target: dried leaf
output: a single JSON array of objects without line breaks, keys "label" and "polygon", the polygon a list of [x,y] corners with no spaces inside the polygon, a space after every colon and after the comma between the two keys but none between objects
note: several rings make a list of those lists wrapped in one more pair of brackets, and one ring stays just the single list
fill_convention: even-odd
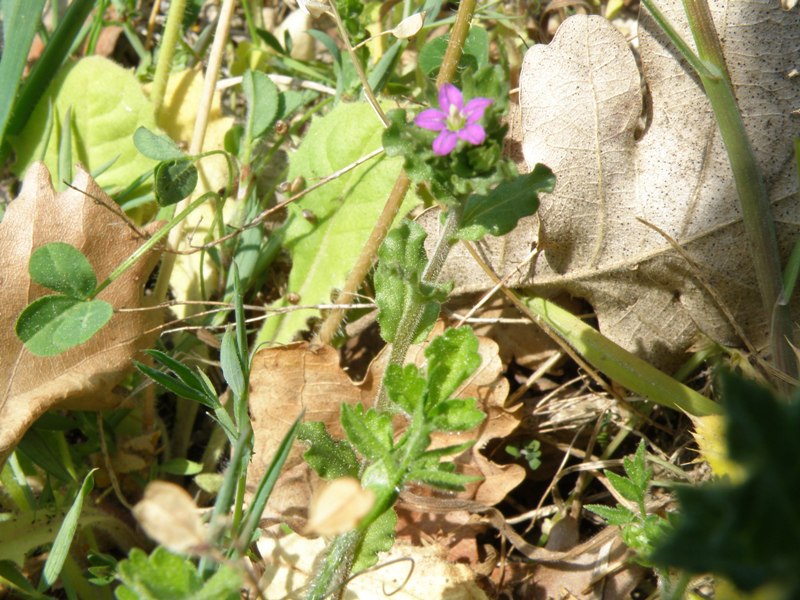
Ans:
[{"label": "dried leaf", "polygon": [[[272,456],[286,432],[303,409],[306,421],[323,421],[334,439],[342,439],[344,434],[339,423],[339,408],[341,403],[354,403],[360,400],[359,391],[339,366],[338,352],[330,346],[312,348],[306,343],[294,343],[286,346],[264,349],[255,354],[251,369],[249,403],[254,435],[254,450],[247,477],[248,485],[259,481],[272,460]],[[268,502],[265,517],[283,519],[299,531],[305,523],[307,509],[317,478],[302,459],[303,444],[295,444]]]},{"label": "dried leaf", "polygon": [[306,531],[317,535],[332,536],[344,533],[356,527],[361,519],[369,512],[375,502],[375,493],[371,490],[362,488],[359,480],[351,477],[343,477],[320,485],[315,491],[310,503],[309,518]]},{"label": "dried leaf", "polygon": [[[623,346],[662,366],[675,366],[700,331],[723,343],[738,342],[732,327],[697,275],[708,281],[755,345],[763,343],[768,330],[741,221],[731,169],[705,91],[646,12],[642,11],[639,29],[641,60],[651,105],[643,100],[640,71],[624,37],[600,17],[575,16],[565,21],[551,44],[533,46],[526,55],[520,79],[524,159],[529,168],[539,161],[549,166],[558,177],[555,192],[541,199],[539,245],[544,254],[512,282],[516,285],[535,285],[537,290],[560,290],[588,300],[595,309],[602,333]],[[777,2],[714,2],[712,9],[746,125],[772,199],[779,237],[786,252],[797,237],[798,195],[792,140],[800,134],[800,120],[796,117],[798,81],[787,76],[795,65],[795,49],[800,43],[800,13],[782,11]],[[533,221],[486,248],[498,273],[505,274],[520,264],[538,235]],[[455,253],[448,273],[469,289],[488,287],[463,253]],[[662,0],[658,4],[685,39],[691,39],[680,2]],[[695,270],[664,237],[637,219],[654,224],[678,241],[699,267]],[[646,107],[653,118],[642,134],[639,124]]]},{"label": "dried leaf", "polygon": [[[370,600],[388,598],[403,600],[423,600],[433,598],[440,600],[483,600],[487,597],[474,581],[475,575],[468,566],[447,561],[441,548],[431,545],[425,547],[396,543],[392,550],[381,557],[380,567],[360,574],[347,584],[346,598]],[[259,551],[265,559],[265,571],[262,581],[262,589],[266,597],[298,599],[305,597],[305,588],[309,575],[313,570],[315,560],[326,547],[323,539],[309,540],[294,533],[279,539],[264,536],[257,542]]]},{"label": "dried leaf", "polygon": [[[37,357],[28,352],[14,333],[14,323],[19,313],[32,301],[50,292],[30,281],[27,266],[31,252],[45,244],[57,241],[71,243],[88,258],[101,281],[116,267],[139,247],[143,240],[126,223],[115,204],[83,169],[79,168],[73,184],[78,191],[71,189],[55,194],[46,166],[35,162],[28,170],[19,196],[9,206],[0,227],[0,280],[2,284],[2,328],[0,332],[0,378],[5,382],[0,402],[0,464],[4,460],[34,421],[46,411],[55,408],[99,410],[117,405],[121,401],[109,392],[125,374],[135,353],[149,344],[149,336],[144,335],[162,319],[161,311],[140,311],[115,314],[110,322],[89,341],[62,354],[52,357]],[[143,307],[143,286],[159,255],[151,253],[98,295],[117,309]]]},{"label": "dried leaf", "polygon": [[197,552],[207,546],[207,531],[198,514],[198,508],[188,492],[176,484],[164,481],[152,481],[146,486],[143,499],[133,507],[133,514],[147,535],[168,549],[178,553],[189,554]]},{"label": "dried leaf", "polygon": [[392,34],[396,37],[402,39],[406,39],[414,36],[420,31],[424,23],[426,12],[422,11],[411,15],[402,20],[398,25],[391,30]]}]

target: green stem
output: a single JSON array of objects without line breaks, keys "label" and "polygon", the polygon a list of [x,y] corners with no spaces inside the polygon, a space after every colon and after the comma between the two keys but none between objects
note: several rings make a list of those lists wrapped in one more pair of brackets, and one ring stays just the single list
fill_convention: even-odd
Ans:
[{"label": "green stem", "polygon": [[[422,278],[423,283],[436,283],[454,241],[454,234],[458,228],[461,216],[461,206],[454,206],[447,211],[445,223],[435,248],[423,273]],[[424,311],[424,304],[418,303],[406,308],[397,327],[397,334],[390,351],[389,364],[402,365],[421,321]],[[388,400],[385,386],[382,380],[375,404],[376,410],[385,412],[388,408]]]},{"label": "green stem", "polygon": [[362,65],[350,41],[349,36],[339,14],[336,4],[336,0],[329,0],[330,12],[336,22],[337,28],[357,74],[362,85],[363,91],[369,103],[382,123],[384,127],[388,127],[390,123],[387,117],[374,94]]},{"label": "green stem", "polygon": [[344,591],[344,583],[349,577],[353,564],[356,551],[363,541],[366,532],[358,528],[347,533],[337,536],[331,543],[326,551],[325,559],[320,569],[315,575],[307,594],[308,600],[321,600],[325,598],[340,599]]},{"label": "green stem", "polygon": [[704,63],[711,65],[723,75],[718,79],[699,74],[715,115],[731,166],[742,212],[743,223],[753,259],[756,276],[765,312],[771,319],[770,342],[773,362],[777,369],[792,378],[797,376],[796,358],[792,349],[792,325],[788,307],[780,304],[783,278],[779,248],[768,192],[745,127],[730,80],[718,36],[706,0],[682,0],[700,57]]},{"label": "green stem", "polygon": [[127,270],[164,238],[176,226],[200,205],[211,197],[216,196],[214,192],[209,192],[194,201],[180,213],[155,233],[127,259],[114,270],[104,281],[99,284],[87,299],[90,300],[94,298]]},{"label": "green stem", "polygon": [[151,100],[153,104],[154,114],[158,117],[164,98],[173,58],[181,27],[186,4],[186,0],[172,0],[169,10],[162,41],[159,48],[159,53],[151,93]]}]

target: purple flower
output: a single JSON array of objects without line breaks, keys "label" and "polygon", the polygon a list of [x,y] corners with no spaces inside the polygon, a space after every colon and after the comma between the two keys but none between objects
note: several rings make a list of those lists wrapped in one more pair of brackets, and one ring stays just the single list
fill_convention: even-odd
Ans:
[{"label": "purple flower", "polygon": [[459,89],[450,83],[444,83],[439,92],[439,109],[432,108],[422,111],[415,119],[415,125],[425,129],[441,132],[433,142],[433,150],[435,155],[440,156],[446,155],[453,151],[459,139],[474,145],[479,145],[483,143],[486,137],[486,133],[482,126],[478,123],[482,118],[487,107],[492,104],[493,100],[488,98],[478,97],[472,99],[464,105],[463,95]]}]

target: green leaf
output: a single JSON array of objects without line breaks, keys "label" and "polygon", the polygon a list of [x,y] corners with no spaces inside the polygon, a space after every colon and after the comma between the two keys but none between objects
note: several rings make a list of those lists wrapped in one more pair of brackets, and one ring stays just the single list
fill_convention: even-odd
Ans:
[{"label": "green leaf", "polygon": [[427,391],[427,382],[420,374],[419,370],[414,364],[408,364],[402,367],[391,363],[387,368],[383,382],[385,386],[390,400],[398,406],[408,415],[413,415],[421,407]]},{"label": "green leaf", "polygon": [[190,476],[198,474],[202,471],[204,465],[184,458],[176,458],[165,462],[159,466],[159,471],[167,474],[183,476]]},{"label": "green leaf", "polygon": [[186,158],[180,158],[159,163],[156,167],[154,173],[154,184],[156,199],[160,206],[169,206],[177,203],[190,195],[196,187],[198,182],[198,172],[192,159]]},{"label": "green leaf", "polygon": [[604,473],[615,490],[624,498],[632,502],[638,503],[643,500],[645,491],[629,479],[621,476],[611,471],[606,470]]},{"label": "green leaf", "polygon": [[274,123],[278,116],[280,104],[280,94],[277,87],[266,74],[258,71],[247,70],[243,75],[242,86],[248,107],[246,125],[247,138],[253,140],[262,136]]},{"label": "green leaf", "polygon": [[397,515],[393,509],[389,509],[382,514],[367,528],[363,541],[360,545],[355,556],[352,572],[354,574],[373,566],[377,563],[379,554],[390,550],[394,544]]},{"label": "green leaf", "polygon": [[403,314],[418,304],[424,304],[423,314],[414,337],[414,342],[419,342],[427,336],[439,315],[440,303],[445,301],[452,286],[426,284],[422,282],[422,276],[428,260],[424,247],[424,242],[427,234],[417,223],[405,220],[395,229],[389,232],[378,252],[379,263],[374,276],[376,293],[375,298],[379,310],[378,317],[381,335],[386,342],[394,342]]},{"label": "green leaf", "polygon": [[[296,294],[304,305],[328,303],[336,289],[341,289],[386,202],[402,167],[402,159],[379,157],[365,163],[322,186],[287,207],[288,214],[286,226],[274,235],[286,234],[284,246],[291,252],[292,266],[286,290],[286,294]],[[313,120],[299,148],[290,158],[288,181],[302,175],[307,181],[315,181],[349,165],[381,146],[382,126],[367,103],[348,104],[342,103],[324,117]],[[308,319],[320,315],[319,309],[297,310],[268,319],[257,337],[256,345],[270,341],[280,343],[292,341],[297,332],[306,329]],[[398,219],[416,203],[416,197],[410,193],[402,205]],[[302,213],[309,210],[317,217],[312,223]],[[286,307],[290,303],[284,298],[275,307]]]},{"label": "green leaf", "polygon": [[151,159],[159,161],[164,161],[181,159],[187,156],[172,139],[165,135],[157,135],[147,128],[142,126],[137,128],[133,136],[134,145],[141,154]]},{"label": "green leaf", "polygon": [[501,183],[488,193],[470,196],[466,202],[460,226],[456,234],[459,239],[474,241],[482,240],[487,234],[495,236],[505,235],[515,228],[520,219],[534,214],[539,205],[538,194],[544,192],[552,192],[555,185],[555,177],[550,169],[538,163],[531,173],[520,176],[510,181]]},{"label": "green leaf", "polygon": [[77,529],[84,500],[94,486],[93,474],[98,469],[93,469],[86,476],[74,499],[72,504],[63,521],[56,536],[45,564],[39,586],[39,590],[43,591],[50,588],[57,579],[62,569]]},{"label": "green leaf", "polygon": [[342,440],[337,442],[333,440],[322,422],[307,422],[302,424],[298,433],[298,438],[309,443],[310,447],[303,455],[308,464],[323,478],[327,480],[348,476],[359,477],[359,463],[351,445],[346,441]]},{"label": "green leaf", "polygon": [[717,482],[695,487],[681,487],[677,489],[680,511],[674,531],[659,544],[651,558],[657,564],[675,566],[693,573],[710,572],[727,578],[743,591],[750,591],[769,583],[777,585],[783,597],[794,598],[800,594],[800,546],[796,543],[800,532],[800,521],[797,517],[797,499],[800,495],[800,437],[800,396],[796,394],[788,401],[778,400],[767,388],[724,371],[719,377],[719,386],[726,417],[725,438],[729,456],[746,469],[745,479],[739,483]]},{"label": "green leaf", "polygon": [[[440,489],[451,491],[463,491],[465,486],[470,483],[481,481],[483,478],[479,476],[470,476],[439,468],[437,469],[412,469],[409,473],[408,480],[427,485]],[[440,467],[451,463],[440,463]]]},{"label": "green leaf", "polygon": [[23,342],[27,350],[38,356],[54,356],[87,341],[113,317],[113,307],[107,302],[100,300],[85,301],[60,295],[49,295],[38,299],[30,304],[18,317],[15,328],[16,334]]},{"label": "green leaf", "polygon": [[636,453],[633,457],[626,456],[623,460],[623,465],[627,476],[638,489],[642,490],[643,496],[646,491],[653,474],[652,469],[648,469],[646,465],[646,448],[644,440],[640,440]]},{"label": "green leaf", "polygon": [[228,327],[223,337],[220,350],[220,361],[224,378],[232,390],[239,398],[243,398],[247,390],[247,383],[243,366],[239,354],[237,346],[236,335],[232,327]]},{"label": "green leaf", "polygon": [[[473,24],[464,43],[463,55],[459,66],[468,71],[475,71],[487,65],[489,60],[489,42],[487,30]],[[440,67],[449,41],[449,35],[445,35],[436,38],[424,45],[419,54],[418,63],[424,74],[429,77],[435,74]]]},{"label": "green leaf", "polygon": [[123,584],[114,591],[119,600],[159,599],[180,600],[235,600],[240,597],[241,577],[228,565],[220,565],[219,569],[208,581],[204,583],[195,566],[189,559],[173,554],[162,547],[157,547],[149,557],[138,547],[130,551],[129,558],[118,563],[117,572]]},{"label": "green leaf", "polygon": [[391,450],[393,431],[390,414],[381,414],[372,409],[365,412],[361,403],[354,406],[342,403],[340,417],[342,426],[350,442],[361,455],[370,460],[378,460],[384,456]]},{"label": "green leaf", "polygon": [[467,431],[477,426],[486,418],[486,414],[477,407],[476,399],[468,398],[470,399],[451,399],[442,401],[433,406],[429,412],[428,417],[436,429],[448,432]]},{"label": "green leaf", "polygon": [[[62,453],[66,446],[63,442],[63,434],[45,430],[40,425],[40,421],[25,433],[16,450],[23,454],[35,464],[42,468],[49,476],[59,479],[64,482],[71,482],[75,480],[75,476],[65,465],[65,457]],[[61,435],[61,444],[57,437]]]},{"label": "green leaf", "polygon": [[221,406],[218,397],[200,376],[191,369],[163,352],[156,350],[148,350],[144,352],[152,357],[160,364],[172,371],[178,378],[172,377],[147,365],[134,361],[135,366],[139,370],[164,387],[177,395],[200,403],[210,408],[215,409]]},{"label": "green leaf", "polygon": [[[154,167],[154,161],[140,154],[133,143],[133,134],[140,125],[152,130],[156,129],[152,105],[142,92],[140,85],[133,73],[104,58],[92,56],[80,60],[60,72],[36,106],[24,130],[11,141],[17,153],[17,161],[13,167],[16,174],[21,175],[34,160],[41,156],[51,173],[57,173],[59,141],[56,136],[45,137],[48,111],[51,103],[56,114],[64,114],[71,106],[74,123],[74,134],[72,138],[72,156],[93,172],[112,158],[117,157],[115,163],[97,178],[98,185],[105,189],[124,189],[131,180]],[[89,0],[90,9],[95,2]]]},{"label": "green leaf", "polygon": [[281,441],[269,466],[264,473],[249,504],[242,528],[239,532],[239,547],[244,548],[249,546],[257,529],[266,505],[291,450],[294,442],[299,433],[303,416],[302,412],[296,419]]},{"label": "green leaf", "polygon": [[45,0],[3,0],[0,6],[3,18],[2,22],[4,46],[0,60],[0,81],[5,82],[0,88],[0,145],[3,141],[6,128],[12,109],[34,37],[40,23]]},{"label": "green leaf", "polygon": [[445,330],[444,334],[434,339],[425,351],[425,355],[428,360],[428,399],[427,403],[428,407],[434,407],[440,402],[449,398],[457,389],[481,364],[481,359],[478,353],[478,341],[473,331],[467,326]]},{"label": "green leaf", "polygon": [[40,247],[32,253],[29,264],[29,271],[31,278],[42,286],[78,299],[86,299],[98,284],[93,267],[83,253],[72,245],[61,242],[53,242]]},{"label": "green leaf", "polygon": [[419,460],[427,461],[428,460],[438,461],[442,457],[460,454],[474,446],[475,441],[469,441],[464,443],[435,449],[426,451],[420,456]]},{"label": "green leaf", "polygon": [[590,504],[583,507],[598,515],[607,521],[609,525],[623,526],[636,521],[638,516],[630,510],[622,506],[612,507],[601,505]]},{"label": "green leaf", "polygon": [[3,583],[10,586],[23,594],[23,597],[37,597],[48,598],[45,596],[40,596],[36,590],[13,562],[9,560],[0,560],[0,577],[3,581]]}]

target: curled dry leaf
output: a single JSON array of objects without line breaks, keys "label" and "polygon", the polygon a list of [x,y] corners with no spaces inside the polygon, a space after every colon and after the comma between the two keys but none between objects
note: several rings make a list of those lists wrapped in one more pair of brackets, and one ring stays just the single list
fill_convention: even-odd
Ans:
[{"label": "curled dry leaf", "polygon": [[362,488],[359,480],[351,477],[343,477],[319,485],[311,498],[308,523],[305,530],[309,533],[324,536],[334,536],[354,529],[362,518],[367,514],[374,504],[375,496],[372,490]]},{"label": "curled dry leaf", "polygon": [[422,11],[423,12],[412,14],[404,19],[395,27],[391,31],[394,36],[400,39],[406,39],[414,36],[423,28],[426,12]]},{"label": "curled dry leaf", "polygon": [[[132,357],[150,342],[149,331],[161,321],[162,313],[156,310],[116,313],[108,324],[89,341],[57,356],[39,357],[27,352],[14,332],[14,324],[19,313],[32,301],[51,292],[31,282],[27,267],[30,254],[41,245],[57,241],[69,243],[79,249],[90,261],[100,281],[137,249],[144,240],[128,224],[112,199],[108,197],[85,170],[78,168],[72,188],[56,195],[45,165],[35,162],[26,173],[20,194],[8,207],[0,227],[0,278],[2,293],[2,327],[0,331],[0,379],[4,382],[0,400],[0,464],[5,459],[35,420],[46,411],[55,408],[99,410],[119,405],[120,400],[110,392],[129,369]],[[110,303],[115,309],[144,307],[144,284],[159,257],[154,251],[141,260],[97,297]]]},{"label": "curled dry leaf", "polygon": [[198,514],[198,508],[189,493],[178,485],[164,481],[152,481],[146,486],[143,499],[133,507],[133,514],[148,536],[171,551],[186,554],[201,552],[207,546],[208,540],[206,529]]},{"label": "curled dry leaf", "polygon": [[[533,266],[525,269],[511,283],[550,293],[558,289],[588,300],[596,311],[601,331],[617,343],[664,367],[676,365],[701,331],[722,343],[739,343],[729,320],[701,281],[707,281],[756,347],[764,343],[769,328],[759,296],[728,158],[703,88],[646,11],[642,10],[639,27],[641,62],[649,98],[643,98],[642,75],[624,37],[609,23],[600,17],[574,16],[565,21],[550,45],[536,45],[527,52],[520,78],[522,145],[526,169],[538,162],[548,165],[558,177],[554,192],[542,198],[537,223],[532,219],[503,240],[493,240],[484,247],[496,271],[503,276],[519,265],[535,241],[543,251]],[[735,90],[758,162],[764,172],[783,252],[788,252],[797,237],[799,211],[793,141],[800,133],[800,119],[796,114],[800,78],[789,76],[796,65],[796,49],[800,43],[800,12],[782,10],[778,2],[732,1],[710,3]],[[489,288],[488,282],[464,252],[455,251],[445,275],[458,280],[462,289]],[[680,1],[659,0],[659,6],[686,41],[692,39]],[[681,245],[697,267],[690,265],[663,236],[638,219],[656,225]],[[650,117],[644,131],[640,125],[643,115]]]}]

